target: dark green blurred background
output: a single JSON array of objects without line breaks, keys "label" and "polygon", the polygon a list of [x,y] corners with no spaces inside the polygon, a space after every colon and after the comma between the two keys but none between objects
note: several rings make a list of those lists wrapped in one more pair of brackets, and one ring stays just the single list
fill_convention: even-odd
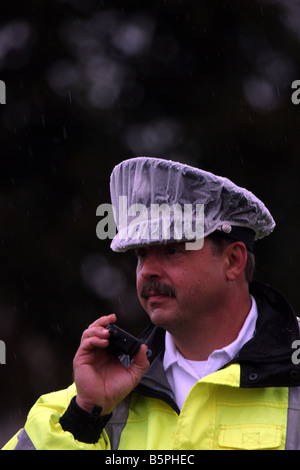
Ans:
[{"label": "dark green blurred background", "polygon": [[230,178],[237,184],[246,187],[263,200],[278,224],[272,236],[257,243],[257,278],[280,290],[299,312],[298,282],[300,106],[291,103],[292,82],[300,78],[300,3],[292,0],[196,1],[167,0],[163,1],[50,0],[12,1],[2,0],[0,7],[0,79],[6,83],[6,104],[0,105],[1,148],[0,153],[0,339],[6,343],[6,364],[0,365],[0,446],[23,424],[28,410],[40,394],[65,387],[72,382],[72,360],[84,328],[100,315],[115,311],[119,317],[119,324],[137,335],[148,321],[138,304],[135,292],[135,260],[131,254],[120,255],[110,252],[109,241],[101,241],[96,237],[97,206],[109,201],[109,176],[114,165],[124,159],[137,155],[157,156],[188,163]]}]

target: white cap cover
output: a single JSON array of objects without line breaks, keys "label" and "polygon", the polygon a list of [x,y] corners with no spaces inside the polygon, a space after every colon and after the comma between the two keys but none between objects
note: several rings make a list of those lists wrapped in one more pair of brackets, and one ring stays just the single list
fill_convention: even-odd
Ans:
[{"label": "white cap cover", "polygon": [[[138,208],[142,206],[148,209],[154,204],[159,205],[166,204],[170,206],[178,203],[182,208],[186,204],[193,205],[193,218],[195,218],[195,208],[197,204],[204,204],[204,224],[203,233],[204,237],[217,230],[221,230],[225,234],[229,234],[236,227],[251,229],[254,233],[254,240],[260,239],[270,234],[275,227],[275,223],[270,213],[263,203],[253,194],[249,191],[236,185],[228,179],[224,177],[217,176],[212,173],[177,162],[162,159],[147,157],[138,157],[123,161],[113,169],[110,182],[111,200],[114,208],[116,225],[119,231],[112,241],[111,248],[115,251],[124,251],[141,245],[157,243],[166,243],[178,238],[171,235],[167,239],[160,233],[152,233],[153,237],[145,236],[146,231],[140,230],[133,234],[124,229],[124,219],[122,225],[122,215],[120,207],[120,200],[126,201],[127,206],[126,210],[131,206]],[[139,217],[139,229],[144,224],[148,224],[149,213],[143,222]],[[183,235],[182,240],[187,240]]]}]

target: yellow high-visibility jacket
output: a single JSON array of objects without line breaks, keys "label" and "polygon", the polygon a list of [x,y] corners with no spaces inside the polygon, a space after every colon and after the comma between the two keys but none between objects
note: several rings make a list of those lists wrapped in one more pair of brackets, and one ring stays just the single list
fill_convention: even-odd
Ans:
[{"label": "yellow high-visibility jacket", "polygon": [[23,429],[7,443],[4,449],[38,449],[153,450],[182,450],[269,449],[300,449],[300,366],[295,345],[300,349],[298,321],[295,314],[285,299],[276,291],[265,285],[253,283],[250,290],[256,300],[259,313],[254,337],[242,347],[237,357],[222,369],[199,380],[191,389],[181,410],[176,406],[173,393],[167,381],[162,364],[164,345],[164,330],[150,325],[141,337],[152,350],[151,364],[138,386],[128,397],[115,408],[111,417],[104,420],[97,415],[80,410],[72,399],[77,394],[74,383],[67,389],[42,396],[32,408]]}]

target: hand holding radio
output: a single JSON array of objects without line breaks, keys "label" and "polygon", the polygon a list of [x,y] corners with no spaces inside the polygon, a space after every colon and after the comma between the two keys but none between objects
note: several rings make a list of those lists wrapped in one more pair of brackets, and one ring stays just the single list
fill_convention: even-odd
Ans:
[{"label": "hand holding radio", "polygon": [[[91,412],[95,406],[102,407],[102,415],[109,414],[121,400],[127,396],[130,392],[139,382],[142,376],[149,366],[149,362],[147,356],[147,346],[143,344],[131,335],[115,326],[116,316],[113,314],[110,315],[101,317],[89,326],[83,333],[80,345],[73,362],[74,370],[74,377],[77,390],[77,395],[76,400],[78,405],[87,411]],[[117,356],[122,353],[129,355],[132,359],[130,366],[126,369]]]}]

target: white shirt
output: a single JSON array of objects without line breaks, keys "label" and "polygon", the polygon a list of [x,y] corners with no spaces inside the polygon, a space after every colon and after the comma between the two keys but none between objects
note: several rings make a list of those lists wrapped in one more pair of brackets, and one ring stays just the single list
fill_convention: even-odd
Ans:
[{"label": "white shirt", "polygon": [[181,408],[190,390],[195,383],[203,377],[216,371],[229,362],[236,355],[243,345],[253,337],[258,313],[255,299],[251,295],[252,305],[250,311],[241,329],[237,338],[230,344],[221,349],[213,351],[207,360],[203,361],[198,361],[188,360],[183,357],[176,348],[170,333],[166,332],[165,341],[165,350],[163,364],[170,385],[175,395],[177,405]]}]

